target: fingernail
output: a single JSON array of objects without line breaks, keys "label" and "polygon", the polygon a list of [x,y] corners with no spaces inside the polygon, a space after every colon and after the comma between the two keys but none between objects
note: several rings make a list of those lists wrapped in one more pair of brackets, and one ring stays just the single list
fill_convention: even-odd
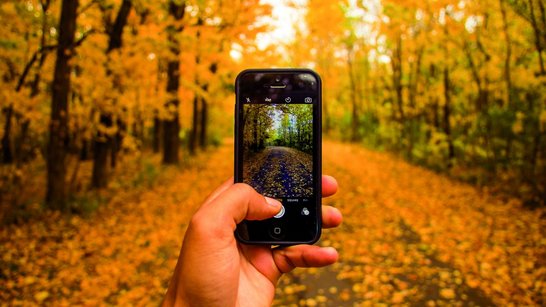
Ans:
[{"label": "fingernail", "polygon": [[281,205],[281,203],[277,200],[269,197],[265,197],[266,202],[271,206],[276,207],[280,207]]}]

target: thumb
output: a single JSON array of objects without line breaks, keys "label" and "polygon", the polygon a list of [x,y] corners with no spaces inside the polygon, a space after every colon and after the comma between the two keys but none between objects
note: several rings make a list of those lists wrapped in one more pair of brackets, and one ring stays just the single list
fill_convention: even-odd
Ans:
[{"label": "thumb", "polygon": [[242,183],[236,183],[219,194],[215,199],[210,202],[205,204],[198,210],[197,214],[203,214],[213,221],[219,226],[231,233],[236,229],[236,225],[244,220],[262,220],[272,217],[281,211],[281,203],[273,198],[265,197],[246,184]]}]

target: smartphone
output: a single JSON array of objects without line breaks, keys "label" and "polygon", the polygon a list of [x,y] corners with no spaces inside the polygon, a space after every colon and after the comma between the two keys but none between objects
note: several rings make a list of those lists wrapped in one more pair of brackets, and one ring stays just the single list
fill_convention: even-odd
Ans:
[{"label": "smartphone", "polygon": [[320,238],[321,230],[321,80],[318,74],[308,69],[250,69],[240,73],[235,81],[236,96],[235,119],[235,182],[247,183],[262,195],[277,199],[282,203],[283,207],[275,217],[261,221],[244,221],[238,225],[235,234],[240,242],[251,244],[289,245],[298,244],[312,244]]}]

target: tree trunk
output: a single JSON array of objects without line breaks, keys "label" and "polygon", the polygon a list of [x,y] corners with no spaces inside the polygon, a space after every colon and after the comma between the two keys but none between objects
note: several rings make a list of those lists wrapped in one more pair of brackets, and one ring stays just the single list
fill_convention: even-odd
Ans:
[{"label": "tree trunk", "polygon": [[[108,158],[110,137],[104,133],[99,133],[99,135],[95,138],[94,143],[94,159],[92,177],[92,188],[103,188],[107,186],[108,180]],[[106,127],[110,127],[112,124],[112,120],[111,116],[104,114],[100,114],[100,125]]]},{"label": "tree trunk", "polygon": [[541,41],[540,35],[540,31],[535,15],[534,5],[533,0],[529,0],[529,4],[531,21],[532,26],[535,37],[535,46],[538,53],[538,57],[540,70],[540,75],[544,75],[546,74],[545,69],[545,67],[542,55],[543,48],[540,39]]},{"label": "tree trunk", "polygon": [[4,134],[1,141],[2,147],[2,164],[11,164],[13,161],[13,155],[11,143],[11,130],[13,114],[13,105],[10,104],[5,110],[6,115],[6,119],[4,127]]},{"label": "tree trunk", "polygon": [[[200,118],[199,123],[200,123],[199,132],[199,144],[200,148],[205,149],[207,145],[207,132],[208,110],[208,103],[205,98],[202,97],[200,100],[201,100]],[[208,85],[206,84],[201,87],[205,93],[208,89]]]},{"label": "tree trunk", "polygon": [[47,186],[46,201],[50,209],[66,209],[66,194],[65,187],[66,167],[65,162],[67,147],[68,125],[68,98],[70,90],[70,77],[71,69],[70,62],[73,52],[76,24],[78,0],[63,0],[59,28],[59,35],[52,91],[51,118],[49,128],[49,142],[47,150]]},{"label": "tree trunk", "polygon": [[[107,186],[109,173],[108,156],[110,153],[110,166],[115,167],[116,161],[116,156],[117,152],[114,148],[115,136],[108,135],[104,132],[98,131],[94,141],[94,148],[95,150],[93,163],[92,188],[102,188]],[[109,39],[106,54],[108,55],[113,51],[121,48],[122,44],[122,38],[123,30],[126,24],[132,5],[131,0],[123,0],[113,25],[111,29],[107,29]],[[113,124],[113,114],[100,111],[100,124],[106,128],[111,128]],[[107,68],[107,75],[112,76],[112,71]],[[112,87],[118,87],[115,81]]]},{"label": "tree trunk", "polygon": [[403,106],[404,105],[403,96],[403,87],[402,80],[403,76],[402,57],[402,39],[400,35],[397,42],[395,47],[394,54],[391,59],[393,72],[393,84],[396,94],[396,98],[398,109],[400,123],[405,120],[405,114]]},{"label": "tree trunk", "polygon": [[357,96],[357,89],[353,60],[353,53],[352,46],[348,53],[347,60],[348,69],[350,86],[351,108],[351,141],[355,142],[359,140],[359,120]]},{"label": "tree trunk", "polygon": [[18,165],[22,164],[22,162],[28,161],[29,157],[29,148],[25,146],[25,144],[30,126],[30,120],[28,119],[24,119],[22,124],[21,125],[21,131],[18,137],[16,138],[15,143],[15,148],[16,156],[15,154],[16,164]]},{"label": "tree trunk", "polygon": [[190,155],[194,155],[196,153],[198,137],[199,121],[200,116],[199,115],[199,105],[200,98],[195,94],[193,101],[192,123],[192,128],[190,132],[189,141],[189,151]]},{"label": "tree trunk", "polygon": [[444,109],[444,130],[447,137],[448,145],[448,167],[452,167],[452,161],[455,157],[454,147],[453,142],[453,137],[451,131],[450,119],[451,107],[451,87],[449,75],[449,69],[447,65],[444,69],[444,96],[445,100]]},{"label": "tree trunk", "polygon": [[503,25],[503,30],[505,38],[506,47],[506,51],[504,63],[504,76],[506,87],[506,102],[509,107],[513,106],[512,105],[512,88],[511,73],[510,68],[512,47],[511,40],[509,33],[508,27],[507,14],[504,2],[506,0],[499,0],[501,10]]},{"label": "tree trunk", "polygon": [[[171,97],[167,103],[167,108],[171,113],[169,119],[164,121],[163,130],[164,128],[164,141],[163,164],[177,164],[179,159],[178,154],[180,144],[179,135],[180,131],[179,114],[178,115],[179,105],[178,93],[180,74],[180,63],[179,59],[180,53],[180,45],[179,34],[184,29],[176,25],[168,25],[167,32],[171,55],[167,65],[167,94]],[[171,0],[169,3],[169,14],[173,17],[175,21],[180,21],[184,17],[185,7],[185,2],[179,3],[179,1]]]},{"label": "tree trunk", "polygon": [[444,46],[444,70],[443,74],[444,96],[444,100],[445,100],[443,113],[444,117],[444,131],[446,135],[448,143],[448,157],[447,166],[451,169],[455,155],[453,141],[453,137],[451,131],[450,117],[451,109],[451,83],[449,73],[449,62],[448,64],[449,54],[448,44],[447,40],[448,34],[447,26],[444,26],[444,33],[445,37]]}]

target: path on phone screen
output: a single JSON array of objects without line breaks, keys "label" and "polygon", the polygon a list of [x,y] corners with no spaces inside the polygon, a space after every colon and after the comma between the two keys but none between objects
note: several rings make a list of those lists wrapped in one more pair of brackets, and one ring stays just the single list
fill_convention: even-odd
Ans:
[{"label": "path on phone screen", "polygon": [[255,155],[247,162],[251,169],[258,170],[252,174],[248,175],[252,177],[246,182],[250,182],[251,186],[262,187],[257,190],[264,195],[275,197],[300,197],[304,195],[308,196],[312,194],[312,156],[296,149],[282,146],[268,146],[261,152]]},{"label": "path on phone screen", "polygon": [[[339,208],[344,213],[344,223],[337,229],[325,230],[319,245],[337,247],[341,262],[325,269],[298,269],[281,279],[274,304],[310,306],[397,305],[432,306],[545,305],[546,269],[545,209],[530,211],[521,207],[517,200],[504,200],[465,184],[454,181],[445,176],[407,163],[389,154],[374,152],[355,145],[326,141],[323,147],[323,171],[336,177],[340,186],[338,194],[324,202]],[[161,301],[176,262],[182,238],[189,219],[207,195],[233,173],[233,142],[186,160],[182,168],[162,168],[158,179],[148,187],[133,187],[124,182],[112,182],[110,199],[88,216],[63,216],[57,213],[50,213],[24,224],[6,226],[0,229],[0,301],[8,305],[157,305]]]}]

